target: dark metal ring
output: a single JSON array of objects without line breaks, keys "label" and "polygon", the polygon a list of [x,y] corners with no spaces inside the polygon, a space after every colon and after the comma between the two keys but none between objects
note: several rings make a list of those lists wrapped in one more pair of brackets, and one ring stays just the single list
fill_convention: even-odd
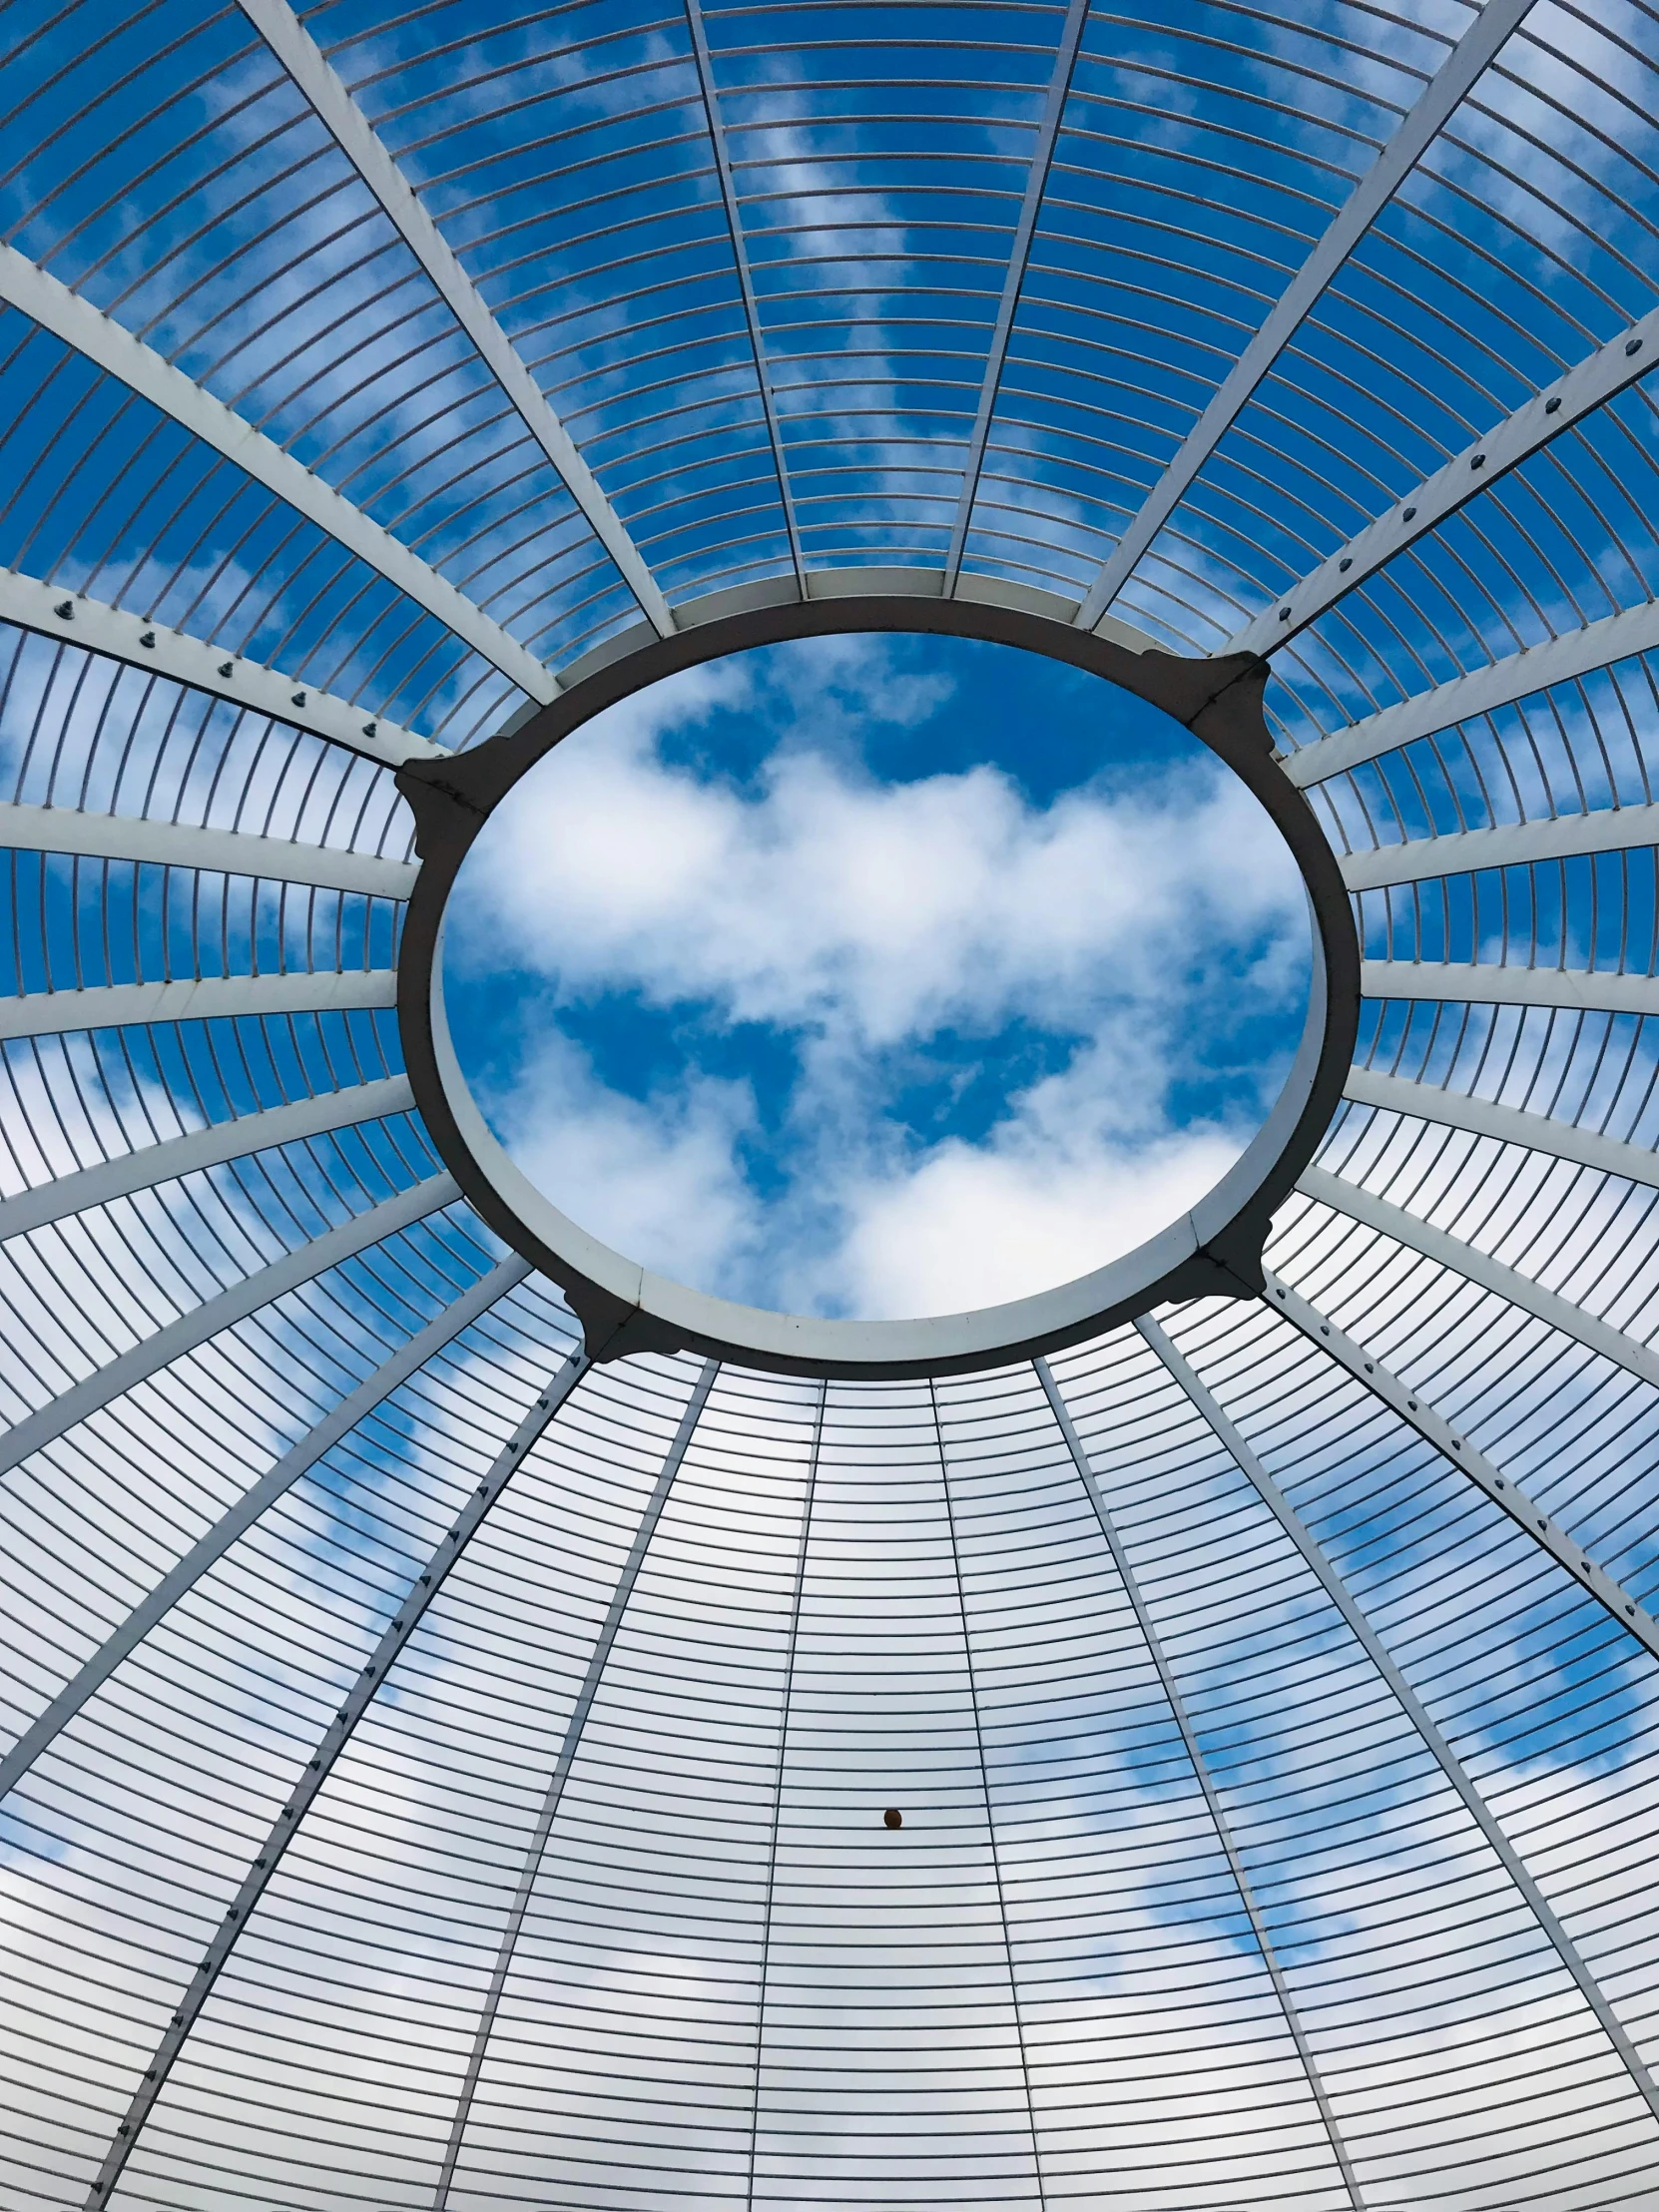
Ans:
[{"label": "dark metal ring", "polygon": [[[409,1078],[431,1138],[455,1179],[490,1227],[564,1290],[596,1359],[682,1349],[763,1370],[832,1377],[894,1378],[980,1370],[1067,1347],[1172,1300],[1261,1294],[1263,1247],[1272,1216],[1314,1154],[1341,1097],[1358,1030],[1360,961],[1352,909],[1337,857],[1304,797],[1277,768],[1262,710],[1267,664],[1250,655],[1201,660],[1141,651],[1017,606],[893,593],[679,613],[679,633],[598,653],[555,700],[516,728],[459,757],[406,764],[397,783],[414,810],[420,869],[407,911],[398,968],[398,1013]],[[1316,953],[1308,1019],[1290,1074],[1262,1129],[1220,1182],[1180,1220],[1104,1268],[1040,1294],[968,1313],[906,1320],[846,1321],[783,1315],[698,1292],[628,1261],[563,1215],[515,1166],[486,1125],[455,1060],[444,1015],[439,950],[443,914],[458,869],[489,816],[532,766],[600,711],[678,671],[742,650],[810,636],[865,632],[933,633],[1014,646],[1090,671],[1164,710],[1226,762],[1259,800],[1289,844],[1309,889]]]}]

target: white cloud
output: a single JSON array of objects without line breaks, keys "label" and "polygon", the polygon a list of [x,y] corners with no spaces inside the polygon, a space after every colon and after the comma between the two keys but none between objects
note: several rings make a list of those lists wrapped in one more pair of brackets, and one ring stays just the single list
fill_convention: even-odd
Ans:
[{"label": "white cloud", "polygon": [[[1040,806],[994,766],[880,782],[860,758],[860,727],[918,728],[953,703],[937,669],[908,670],[887,643],[844,638],[694,671],[612,711],[545,761],[482,837],[458,888],[449,955],[452,975],[519,969],[545,985],[525,1006],[523,1059],[514,1075],[480,1087],[498,1130],[523,1167],[587,1227],[646,1264],[740,1297],[839,1312],[947,1311],[1029,1292],[1103,1264],[1185,1210],[1238,1155],[1255,1123],[1254,1068],[1239,1067],[1221,1120],[1172,1115],[1171,1084],[1226,1067],[1228,1035],[1243,1012],[1280,1012],[1299,998],[1308,925],[1295,863],[1243,785],[1181,740],[1161,767],[1127,788],[1081,787]],[[801,1065],[781,1150],[796,1187],[764,1202],[743,1175],[742,1147],[768,1137],[746,1086],[689,1070],[640,1101],[610,1090],[554,1020],[618,991],[697,1028],[763,1023],[792,1044]],[[899,1111],[905,1085],[971,1073],[928,1051],[940,1034],[993,1040],[1013,1022],[1051,1036],[1050,1072],[1011,1062],[999,1116],[979,1139],[917,1137]],[[706,772],[695,764],[722,710],[760,726],[766,758],[746,782]]]}]

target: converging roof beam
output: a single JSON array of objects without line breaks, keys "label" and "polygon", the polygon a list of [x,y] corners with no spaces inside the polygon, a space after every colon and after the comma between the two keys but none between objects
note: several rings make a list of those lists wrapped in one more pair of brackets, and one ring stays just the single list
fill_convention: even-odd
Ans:
[{"label": "converging roof beam", "polygon": [[242,8],[383,210],[465,333],[481,360],[572,496],[575,503],[659,635],[671,635],[674,621],[659,585],[571,437],[433,220],[333,68],[283,0],[238,0]]},{"label": "converging roof beam", "polygon": [[1079,627],[1093,630],[1228,431],[1352,254],[1532,5],[1532,0],[1488,0],[1340,210],[1222,383],[1130,523],[1087,594],[1075,619]]},{"label": "converging roof beam", "polygon": [[153,820],[0,802],[0,847],[218,872],[407,901],[418,872],[418,865],[369,854],[250,833]]},{"label": "converging roof beam", "polygon": [[1293,1543],[1450,1785],[1582,1996],[1648,2108],[1659,2120],[1659,2091],[1600,1984],[1447,1740],[1402,1674],[1322,1546],[1203,1382],[1161,1328],[1147,1318],[1135,1325]]},{"label": "converging roof beam", "polygon": [[461,1192],[446,1173],[413,1185],[287,1253],[161,1328],[0,1434],[0,1475],[8,1472],[102,1408],[232,1327],[363,1251],[455,1202]]},{"label": "converging roof beam", "polygon": [[265,1150],[387,1116],[413,1111],[416,1103],[408,1079],[402,1075],[355,1084],[280,1106],[236,1116],[65,1174],[0,1201],[0,1242],[135,1193]]},{"label": "converging roof beam", "polygon": [[397,767],[410,760],[445,758],[445,748],[327,693],[181,632],[10,569],[0,568],[0,620],[77,646],[278,722],[388,766]]},{"label": "converging roof beam", "polygon": [[[1555,1118],[1434,1085],[1354,1066],[1345,1082],[1345,1096],[1351,1101],[1511,1144],[1650,1187],[1659,1187],[1659,1153],[1644,1145],[1626,1142]],[[3,1230],[4,1208],[0,1208],[0,1226]]]},{"label": "converging roof beam", "polygon": [[385,1678],[523,1458],[592,1365],[584,1347],[569,1357],[520,1423],[400,1601],[395,1614],[295,1782],[182,1996],[89,2188],[86,2212],[103,2212],[185,2044],[252,1916],[312,1804],[326,1783]]},{"label": "converging roof beam", "polygon": [[446,2212],[477,2086],[531,1897],[544,1858],[565,1787],[612,1650],[654,1534],[718,1374],[717,1363],[706,1361],[679,1423],[621,1569],[566,1726],[535,1829],[525,1853],[514,1899],[499,1942],[496,1960],[480,2013],[432,2204],[432,2212]]},{"label": "converging roof beam", "polygon": [[1202,1745],[1124,1545],[1067,1406],[1046,1360],[1039,1358],[1033,1367],[1090,1503],[1174,1721],[1305,2075],[1354,2212],[1364,2212],[1364,2201],[1348,2150],[1269,1928],[1258,1903]]},{"label": "converging roof beam", "polygon": [[1435,878],[1659,844],[1659,805],[1642,804],[1421,838],[1343,855],[1340,864],[1347,887],[1354,892]]},{"label": "converging roof beam", "polygon": [[756,2197],[760,2113],[765,2070],[768,2001],[771,1984],[782,1817],[806,1579],[828,1402],[828,1382],[820,1381],[806,1477],[789,1612],[789,1627],[779,1711],[777,1760],[774,1772],[767,1851],[767,1877],[756,1971],[755,2028],[755,2062],[752,2070],[745,2200],[749,2212],[753,2212]]},{"label": "converging roof beam", "polygon": [[0,1803],[19,1784],[104,1683],[224,1555],[333,1446],[342,1440],[402,1384],[529,1274],[529,1263],[515,1256],[497,1265],[389,1358],[265,1473],[180,1560],[94,1653],[0,1762]]},{"label": "converging roof beam", "polygon": [[1497,479],[1519,466],[1588,414],[1600,408],[1659,363],[1659,309],[1655,309],[1504,418],[1292,587],[1219,649],[1222,655],[1245,651],[1264,655],[1289,642],[1415,541],[1428,534]]},{"label": "converging roof beam", "polygon": [[[1041,2143],[1032,2090],[1027,2027],[1021,1996],[1007,1903],[1008,1886],[989,1783],[980,1688],[966,1606],[959,1536],[936,1383],[929,1380],[929,1395],[950,1553],[957,1621],[979,1783],[980,1817],[983,1822],[1001,1938],[1008,1997],[1021,2078],[1032,2173],[1039,2205],[1046,2204]],[[999,1674],[1000,1651],[992,1661]]]},{"label": "converging roof beam", "polygon": [[1285,1315],[1318,1349],[1334,1358],[1368,1390],[1444,1459],[1468,1477],[1535,1547],[1542,1551],[1607,1612],[1620,1629],[1640,1642],[1650,1655],[1659,1658],[1659,1623],[1562,1528],[1429,1404],[1286,1283],[1271,1272],[1266,1275],[1265,1301]]},{"label": "converging roof beam", "polygon": [[1361,995],[1374,999],[1438,1000],[1459,1003],[1499,1004],[1638,1015],[1659,1015],[1659,976],[1553,968],[1524,968],[1485,963],[1366,960],[1361,965]]},{"label": "converging roof beam", "polygon": [[1397,1244],[1522,1311],[1652,1386],[1659,1388],[1659,1353],[1472,1245],[1351,1181],[1311,1167],[1299,1177],[1298,1187],[1305,1195],[1391,1239]]},{"label": "converging roof beam", "polygon": [[1089,0],[1070,0],[1049,82],[1046,102],[1033,149],[982,378],[945,567],[944,596],[953,597],[980,480],[990,425],[998,397],[1012,326],[1023,289],[1035,229],[1089,11]]},{"label": "converging roof beam", "polygon": [[424,609],[531,698],[546,705],[559,689],[552,672],[486,613],[390,533],[262,432],[121,325],[9,246],[0,246],[0,297],[215,449]]},{"label": "converging roof beam", "polygon": [[38,1035],[192,1019],[289,1016],[300,1013],[390,1008],[396,1000],[396,970],[301,971],[221,978],[192,978],[48,991],[0,997],[0,1041]]},{"label": "converging roof beam", "polygon": [[806,569],[779,418],[727,141],[721,115],[700,0],[683,0],[733,255],[790,547],[798,594],[804,601],[808,595]]},{"label": "converging roof beam", "polygon": [[1283,775],[1304,789],[1428,736],[1595,672],[1611,664],[1659,648],[1659,602],[1647,602],[1452,679],[1278,758]]}]

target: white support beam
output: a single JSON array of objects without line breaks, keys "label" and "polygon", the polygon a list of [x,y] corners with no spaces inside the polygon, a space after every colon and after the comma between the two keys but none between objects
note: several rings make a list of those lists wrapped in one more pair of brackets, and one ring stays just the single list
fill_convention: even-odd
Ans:
[{"label": "white support beam", "polygon": [[1642,804],[1416,839],[1344,855],[1340,863],[1347,887],[1354,892],[1424,880],[1659,844],[1659,805]]},{"label": "white support beam", "polygon": [[236,831],[150,820],[0,802],[0,847],[220,872],[406,901],[411,893],[419,866],[370,854]]},{"label": "white support beam", "polygon": [[1322,1351],[1341,1364],[1352,1377],[1452,1465],[1468,1477],[1532,1544],[1541,1550],[1653,1656],[1659,1659],[1659,1623],[1562,1528],[1429,1404],[1275,1274],[1269,1272],[1264,1297]]},{"label": "white support beam", "polygon": [[242,8],[396,229],[527,430],[538,444],[659,636],[673,634],[673,619],[658,583],[571,437],[431,217],[342,81],[283,0],[238,0]]},{"label": "white support beam", "polygon": [[[1090,1503],[1174,1721],[1307,2081],[1353,2211],[1365,2212],[1362,2193],[1331,2101],[1267,1922],[1261,1910],[1208,1761],[1127,1552],[1067,1406],[1045,1358],[1034,1362],[1036,1374]],[[1147,1338],[1156,1352],[1161,1332]]]},{"label": "white support beam", "polygon": [[1474,1246],[1345,1178],[1311,1166],[1299,1178],[1298,1189],[1308,1197],[1388,1238],[1395,1243],[1511,1305],[1650,1385],[1659,1388],[1659,1353]]},{"label": "white support beam", "polygon": [[439,1174],[412,1186],[300,1246],[162,1327],[0,1434],[0,1474],[4,1474],[114,1400],[227,1330],[331,1269],[455,1202],[461,1194],[448,1174]]},{"label": "white support beam", "polygon": [[1228,431],[1364,238],[1529,9],[1533,0],[1488,0],[1344,204],[1222,383],[1134,517],[1085,598],[1076,619],[1079,626],[1093,630]]},{"label": "white support beam", "polygon": [[39,1035],[193,1019],[289,1016],[303,1013],[389,1008],[396,1003],[396,971],[387,970],[307,971],[225,978],[186,979],[47,991],[0,998],[0,1041]]},{"label": "white support beam", "polygon": [[1514,1145],[1650,1187],[1659,1187],[1659,1154],[1649,1147],[1627,1142],[1547,1116],[1418,1081],[1396,1077],[1355,1065],[1345,1084],[1345,1096],[1355,1103],[1412,1117]]},{"label": "white support beam", "polygon": [[432,2212],[446,2212],[478,2083],[534,1887],[540,1872],[568,1778],[608,1661],[652,1540],[718,1373],[717,1363],[706,1361],[676,1430],[622,1566],[566,1725],[534,1832],[527,1847],[476,2028],[432,2204]]},{"label": "white support beam", "polygon": [[262,1151],[368,1121],[414,1110],[415,1100],[407,1077],[399,1076],[355,1084],[278,1107],[233,1117],[57,1177],[0,1202],[0,1242],[140,1191]]},{"label": "white support beam", "polygon": [[1410,545],[1434,530],[1453,513],[1659,364],[1659,308],[1591,354],[1495,425],[1287,591],[1220,649],[1222,653],[1252,652],[1264,656],[1294,638]]},{"label": "white support beam", "polygon": [[1035,229],[1089,11],[1089,0],[1070,0],[1051,73],[1046,102],[1033,148],[998,308],[990,338],[945,566],[944,596],[954,596],[972,512],[977,496],[991,421],[998,398],[1012,326],[1024,285]]},{"label": "white support beam", "polygon": [[1165,1332],[1149,1319],[1135,1325],[1297,1549],[1451,1787],[1578,1989],[1651,2113],[1659,2120],[1659,2091],[1603,1989],[1454,1750],[1392,1658],[1324,1549],[1254,1451]]},{"label": "white support beam", "polygon": [[394,768],[409,760],[446,758],[446,751],[414,733],[300,681],[183,633],[12,569],[0,568],[0,620],[67,643],[219,699]]},{"label": "white support beam", "polygon": [[529,1263],[514,1255],[491,1270],[383,1364],[254,1483],[110,1635],[0,1762],[0,1803],[15,1789],[97,1691],[198,1582],[326,1452],[343,1439],[403,1383],[530,1273]]},{"label": "white support beam", "polygon": [[559,688],[551,672],[499,624],[391,534],[280,447],[121,325],[9,246],[0,246],[0,297],[224,456],[427,611],[532,699],[547,704]]},{"label": "white support beam", "polygon": [[592,1365],[584,1348],[567,1360],[532,1406],[401,1599],[396,1612],[295,1782],[188,1984],[114,2134],[86,2197],[86,2212],[103,2212],[188,2038],[251,1918],[307,1813],[330,1776],[384,1680],[514,1472]]},{"label": "white support beam", "polygon": [[1487,963],[1364,960],[1361,969],[1361,996],[1378,999],[1420,1000],[1507,1005],[1659,1016],[1659,976],[1565,969],[1510,967]]},{"label": "white support beam", "polygon": [[1659,602],[1650,602],[1605,618],[1435,687],[1278,758],[1283,775],[1304,789],[1428,736],[1578,679],[1610,665],[1659,648]]},{"label": "white support beam", "polygon": [[682,0],[729,234],[762,405],[790,547],[798,595],[804,600],[808,597],[807,575],[786,455],[738,198],[714,76],[700,0]]}]

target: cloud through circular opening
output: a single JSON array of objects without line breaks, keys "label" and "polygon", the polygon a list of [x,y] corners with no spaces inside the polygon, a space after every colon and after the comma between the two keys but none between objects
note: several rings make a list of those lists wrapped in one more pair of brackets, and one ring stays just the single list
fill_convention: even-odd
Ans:
[{"label": "cloud through circular opening", "polygon": [[693,1287],[776,1309],[840,1318],[924,1316],[995,1304],[1086,1274],[1157,1232],[1215,1184],[1259,1127],[1287,1071],[1307,1008],[1312,946],[1304,890],[1291,852],[1246,788],[1176,722],[1112,685],[1013,649],[945,638],[810,639],[735,656],[674,678],[600,716],[542,761],[494,815],[458,875],[446,935],[443,981],[461,1067],[499,1141],[558,1207],[627,1256]]}]

